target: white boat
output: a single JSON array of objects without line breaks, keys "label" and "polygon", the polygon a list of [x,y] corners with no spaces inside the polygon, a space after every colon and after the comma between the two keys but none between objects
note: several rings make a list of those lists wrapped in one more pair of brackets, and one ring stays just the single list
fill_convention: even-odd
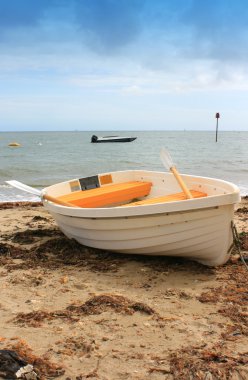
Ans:
[{"label": "white boat", "polygon": [[92,135],[91,140],[92,143],[99,143],[116,142],[129,142],[133,141],[138,137],[131,137],[111,136],[107,136],[99,137],[95,135]]},{"label": "white boat", "polygon": [[[239,189],[234,184],[218,179],[187,175],[182,175],[183,180],[191,191],[194,199],[186,199],[172,173],[137,170],[131,170],[105,173],[85,178],[79,178],[47,187],[42,191],[44,207],[50,212],[65,235],[76,240],[80,243],[87,246],[121,253],[130,254],[173,256],[188,258],[206,265],[215,266],[223,264],[228,260],[233,239],[231,225],[234,212],[234,204],[240,201]],[[44,197],[56,200],[56,204]]]}]

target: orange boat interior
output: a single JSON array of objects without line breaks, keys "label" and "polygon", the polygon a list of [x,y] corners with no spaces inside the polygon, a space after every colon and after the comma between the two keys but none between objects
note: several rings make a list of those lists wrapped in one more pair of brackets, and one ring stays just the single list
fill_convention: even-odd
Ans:
[{"label": "orange boat interior", "polygon": [[[145,205],[168,202],[179,201],[187,199],[183,192],[152,198],[138,200],[139,198],[143,198],[149,195],[152,186],[151,182],[132,181],[124,183],[112,184],[105,186],[82,191],[75,191],[57,198],[60,201],[70,204],[75,207],[89,208],[106,207],[112,205],[118,205],[125,203],[123,206],[130,206]],[[195,190],[189,190],[194,198],[206,197],[208,194]]]}]

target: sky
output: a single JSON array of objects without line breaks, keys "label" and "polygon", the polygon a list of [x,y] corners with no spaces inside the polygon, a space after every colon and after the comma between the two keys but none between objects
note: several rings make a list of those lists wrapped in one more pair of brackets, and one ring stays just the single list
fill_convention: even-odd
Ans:
[{"label": "sky", "polygon": [[246,0],[0,0],[0,131],[26,131],[71,130],[94,131],[127,130],[216,130],[216,112],[220,113],[219,130],[248,131],[248,8]]}]

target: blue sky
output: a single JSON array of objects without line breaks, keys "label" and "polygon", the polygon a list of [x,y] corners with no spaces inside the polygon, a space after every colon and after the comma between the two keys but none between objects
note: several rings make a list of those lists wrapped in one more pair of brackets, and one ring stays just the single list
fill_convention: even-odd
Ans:
[{"label": "blue sky", "polygon": [[184,130],[215,130],[215,113],[220,112],[219,128],[225,130],[248,130],[248,6],[245,0],[60,0],[0,0],[0,131],[43,130]]}]

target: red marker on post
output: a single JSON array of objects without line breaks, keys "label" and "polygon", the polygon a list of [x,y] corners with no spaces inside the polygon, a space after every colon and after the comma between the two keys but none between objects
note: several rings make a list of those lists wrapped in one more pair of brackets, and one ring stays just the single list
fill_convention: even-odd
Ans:
[{"label": "red marker on post", "polygon": [[218,119],[220,118],[220,114],[218,113],[216,113],[216,141],[217,143],[218,131]]}]

